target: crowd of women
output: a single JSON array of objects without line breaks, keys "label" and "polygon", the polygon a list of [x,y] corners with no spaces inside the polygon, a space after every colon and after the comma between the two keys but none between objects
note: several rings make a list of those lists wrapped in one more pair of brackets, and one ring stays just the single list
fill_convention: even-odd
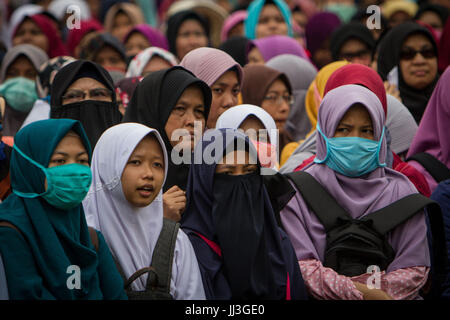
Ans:
[{"label": "crowd of women", "polygon": [[0,177],[0,299],[39,299],[312,300],[437,300],[450,298],[450,83],[450,4],[444,0],[134,0],[40,0],[0,2],[0,108],[1,112]]}]

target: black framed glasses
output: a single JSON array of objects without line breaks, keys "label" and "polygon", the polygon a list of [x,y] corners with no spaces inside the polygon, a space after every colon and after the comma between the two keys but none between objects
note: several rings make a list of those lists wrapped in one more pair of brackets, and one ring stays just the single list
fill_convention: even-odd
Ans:
[{"label": "black framed glasses", "polygon": [[95,89],[86,90],[86,91],[75,89],[68,90],[62,97],[62,99],[63,103],[74,102],[85,100],[86,96],[89,95],[89,98],[93,100],[107,100],[112,99],[112,93],[109,89],[103,88],[93,88]]},{"label": "black framed glasses", "polygon": [[400,53],[400,59],[403,60],[410,60],[414,59],[417,54],[420,53],[424,58],[428,59],[436,57],[436,53],[434,49],[432,48],[425,48],[427,49],[416,50],[410,49],[402,50]]},{"label": "black framed glasses", "polygon": [[290,106],[293,105],[294,101],[294,97],[291,95],[284,95],[280,96],[280,95],[271,94],[264,97],[264,100],[269,101],[275,104],[280,104],[284,101],[285,102]]}]

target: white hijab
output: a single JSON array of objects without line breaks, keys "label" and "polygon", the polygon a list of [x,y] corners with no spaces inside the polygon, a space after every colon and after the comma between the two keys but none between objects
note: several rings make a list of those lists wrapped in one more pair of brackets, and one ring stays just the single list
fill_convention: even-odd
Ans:
[{"label": "white hijab", "polygon": [[[83,203],[88,225],[100,231],[104,237],[114,257],[121,267],[127,278],[139,269],[150,266],[154,249],[162,228],[163,216],[162,187],[160,192],[153,202],[146,207],[140,208],[133,207],[126,199],[122,190],[121,177],[126,164],[131,154],[142,139],[150,133],[155,135],[164,153],[165,174],[163,186],[167,175],[168,157],[162,138],[157,131],[139,123],[123,123],[114,126],[105,131],[97,142],[93,153],[91,169],[93,174],[91,187]],[[179,300],[198,299],[205,299],[202,281],[195,253],[189,240],[185,233],[180,228],[176,241],[170,288],[170,292],[174,298]],[[139,278],[132,283],[132,289],[141,291],[146,289],[147,274]]]},{"label": "white hijab", "polygon": [[261,121],[268,132],[271,144],[277,147],[278,143],[278,134],[277,130],[276,125],[272,117],[262,108],[254,105],[248,104],[243,104],[230,108],[220,115],[216,123],[216,129],[222,128],[226,128],[239,129],[240,125],[250,116],[253,115]]}]

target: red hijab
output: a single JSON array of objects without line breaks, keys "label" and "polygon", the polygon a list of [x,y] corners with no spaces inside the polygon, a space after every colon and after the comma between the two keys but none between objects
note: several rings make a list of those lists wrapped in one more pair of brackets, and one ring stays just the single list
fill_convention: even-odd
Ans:
[{"label": "red hijab", "polygon": [[67,48],[73,57],[75,53],[75,49],[81,41],[85,35],[92,31],[99,31],[103,30],[103,26],[96,20],[92,19],[90,20],[84,20],[80,21],[80,28],[75,28],[70,30],[68,34],[67,41]]},{"label": "red hijab", "polygon": [[331,90],[338,87],[349,84],[356,84],[364,86],[374,93],[379,99],[383,107],[385,115],[387,115],[387,101],[385,88],[382,80],[378,73],[371,68],[361,64],[353,63],[344,66],[334,71],[328,80],[325,87],[324,95]]},{"label": "red hijab", "polygon": [[[48,39],[48,46],[47,55],[51,58],[59,56],[64,56],[69,54],[61,39],[58,35],[57,31],[48,17],[42,14],[36,14],[28,17],[38,26]],[[20,25],[19,25],[14,33],[15,34],[17,30]]]}]

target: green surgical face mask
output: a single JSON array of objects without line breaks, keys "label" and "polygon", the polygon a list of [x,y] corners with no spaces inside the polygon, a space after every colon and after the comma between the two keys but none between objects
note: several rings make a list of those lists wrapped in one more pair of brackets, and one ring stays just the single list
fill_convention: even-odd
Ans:
[{"label": "green surgical face mask", "polygon": [[92,179],[92,174],[90,169],[88,166],[79,164],[70,164],[48,168],[44,167],[27,156],[14,144],[14,149],[23,157],[39,168],[44,172],[47,179],[47,190],[41,194],[33,193],[25,193],[17,190],[13,190],[14,193],[21,197],[28,198],[35,198],[41,196],[51,205],[62,210],[68,210],[73,208],[80,204],[85,197],[90,187]]},{"label": "green surgical face mask", "polygon": [[8,105],[12,108],[18,111],[23,112],[29,112],[38,98],[34,81],[23,77],[15,77],[4,82],[0,87],[0,95],[4,97]]}]

